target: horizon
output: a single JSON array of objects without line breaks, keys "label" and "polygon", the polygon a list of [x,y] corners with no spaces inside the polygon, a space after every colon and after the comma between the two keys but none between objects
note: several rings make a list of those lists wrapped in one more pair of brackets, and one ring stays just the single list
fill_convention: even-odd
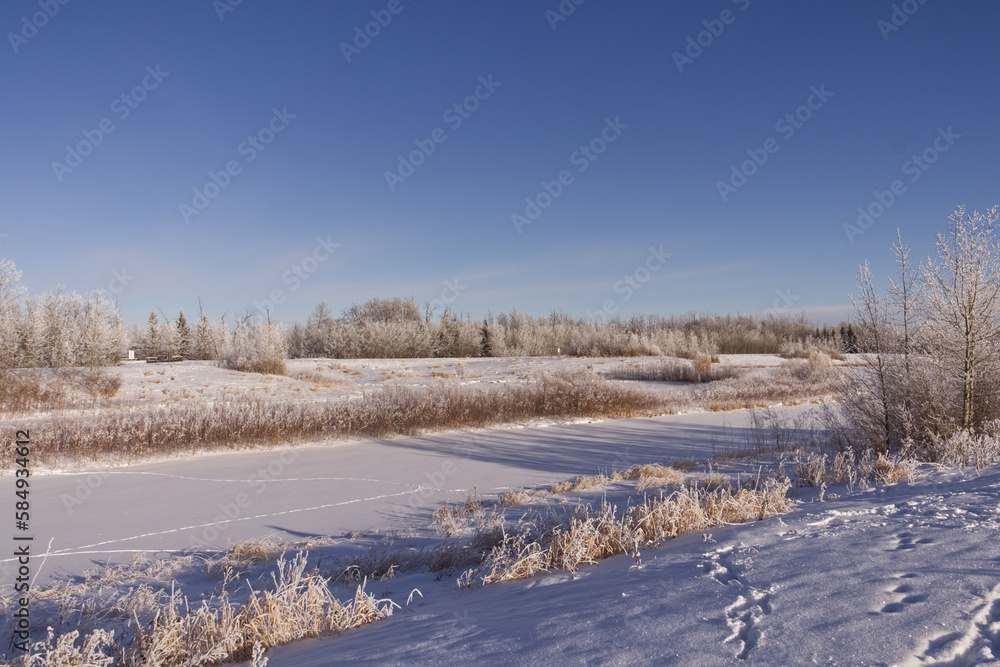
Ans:
[{"label": "horizon", "polygon": [[1000,8],[912,1],[775,7],[749,0],[675,7],[644,1],[628,8],[579,0],[485,6],[420,4],[405,0],[279,5],[184,0],[168,5],[112,2],[94,6],[63,0],[19,0],[0,9],[6,63],[0,80],[11,93],[1,105],[6,160],[0,170],[0,256],[14,261],[33,295],[58,286],[84,294],[100,288],[120,305],[125,321],[142,323],[150,311],[195,314],[200,298],[210,318],[255,307],[284,323],[303,322],[321,300],[337,312],[375,296],[437,303],[481,321],[489,312],[568,313],[578,318],[661,314],[803,314],[818,326],[840,324],[854,313],[849,301],[859,265],[868,260],[877,279],[893,272],[890,245],[898,228],[918,259],[927,256],[957,205],[983,211],[997,202],[998,148],[990,102],[997,94],[983,83],[1000,63],[989,33]]}]

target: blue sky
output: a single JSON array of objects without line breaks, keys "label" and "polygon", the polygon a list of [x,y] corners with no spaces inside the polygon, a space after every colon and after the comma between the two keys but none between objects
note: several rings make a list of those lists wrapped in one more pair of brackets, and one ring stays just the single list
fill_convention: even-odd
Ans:
[{"label": "blue sky", "polygon": [[[0,255],[14,260],[33,293],[59,285],[82,292],[103,288],[117,298],[128,319],[141,322],[150,309],[196,311],[199,295],[212,318],[271,300],[274,319],[302,321],[321,299],[338,310],[372,296],[411,296],[478,317],[490,310],[599,314],[798,311],[825,323],[844,318],[858,263],[871,258],[876,276],[890,271],[889,245],[898,226],[919,256],[926,256],[957,203],[981,210],[1000,201],[1000,136],[996,128],[1000,55],[994,40],[1000,6],[992,2],[763,2],[756,0],[697,2],[433,2],[429,0],[306,2],[179,0],[164,2],[9,0],[0,7],[0,147]],[[855,231],[859,206],[879,215]]]}]

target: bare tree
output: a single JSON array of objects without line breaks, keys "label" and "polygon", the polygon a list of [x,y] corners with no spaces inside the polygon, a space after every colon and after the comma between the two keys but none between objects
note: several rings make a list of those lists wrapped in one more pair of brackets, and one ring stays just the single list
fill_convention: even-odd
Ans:
[{"label": "bare tree", "polygon": [[917,326],[917,305],[922,297],[922,286],[918,283],[919,269],[914,270],[910,258],[910,246],[902,241],[900,232],[897,228],[897,240],[892,247],[897,269],[897,279],[890,277],[889,297],[897,318],[897,325],[901,337],[899,350],[903,355],[905,371],[908,377],[911,370],[911,358]]},{"label": "bare tree", "polygon": [[893,447],[891,380],[891,354],[893,350],[893,334],[892,319],[887,306],[887,301],[876,292],[873,284],[869,264],[867,260],[859,269],[857,283],[859,295],[849,297],[858,315],[857,337],[860,351],[865,354],[865,370],[856,375],[856,379],[863,391],[844,396],[845,410],[852,412],[851,419],[871,440],[875,440],[886,451]]}]

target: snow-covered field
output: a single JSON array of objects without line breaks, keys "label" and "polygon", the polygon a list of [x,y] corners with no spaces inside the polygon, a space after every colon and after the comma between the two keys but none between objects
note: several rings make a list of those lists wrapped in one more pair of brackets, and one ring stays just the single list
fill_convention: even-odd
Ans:
[{"label": "snow-covered field", "polygon": [[394,599],[404,599],[414,586],[424,594],[389,619],[339,636],[312,640],[270,650],[270,665],[388,664],[476,664],[759,665],[996,665],[1000,657],[1000,472],[995,466],[979,475],[935,471],[914,484],[901,484],[848,494],[819,503],[812,492],[790,514],[756,523],[713,530],[711,536],[686,535],[642,554],[640,563],[622,555],[571,574],[561,573],[474,590],[456,590],[453,584],[415,573],[369,589],[391,591]]},{"label": "snow-covered field", "polygon": [[[392,618],[341,634],[268,650],[269,665],[462,663],[505,664],[577,664],[946,665],[1000,664],[1000,468],[954,472],[923,467],[915,481],[865,488],[792,489],[798,503],[787,515],[670,540],[636,558],[621,555],[570,573],[552,573],[524,581],[458,590],[453,572],[404,571],[384,581],[368,581],[367,591],[400,605]],[[541,421],[479,431],[450,432],[375,441],[343,441],[148,462],[128,467],[38,471],[32,478],[33,583],[77,582],[86,570],[112,563],[129,563],[137,553],[164,559],[185,551],[218,552],[236,542],[264,537],[293,543],[317,536],[328,538],[309,562],[358,554],[390,537],[393,545],[425,545],[441,539],[430,518],[441,503],[463,501],[473,490],[488,500],[503,490],[537,486],[644,463],[706,460],[750,441],[747,410],[610,421]],[[340,383],[245,375],[198,363],[123,366],[122,401],[170,400],[201,388],[206,394],[250,391],[322,401],[324,392],[359,393],[374,383],[499,382],[525,378],[537,368],[616,368],[635,360],[503,360],[297,361],[290,370],[344,375]],[[625,502],[631,492],[613,484],[566,496],[565,508],[580,500]],[[0,557],[0,592],[9,593],[17,570],[14,557]],[[716,472],[751,473],[774,458],[712,467]],[[755,367],[776,365],[781,359],[765,355],[722,362]],[[193,601],[214,583],[188,580],[183,585]],[[0,476],[0,495],[13,499],[15,478]],[[785,415],[802,416],[815,406],[780,408]],[[342,599],[353,596],[353,587],[337,583],[334,593]],[[34,639],[44,638],[44,627],[34,627]]]},{"label": "snow-covered field", "polygon": [[[202,399],[219,400],[241,396],[251,396],[269,399],[321,402],[346,396],[358,396],[365,392],[387,386],[423,387],[442,383],[466,385],[510,383],[534,378],[543,372],[592,370],[600,374],[607,374],[634,365],[662,361],[660,357],[596,358],[556,357],[429,359],[300,359],[287,361],[287,375],[265,375],[227,370],[212,361],[187,361],[171,363],[126,362],[105,372],[121,377],[122,386],[113,398],[94,401],[78,395],[74,406],[89,411],[132,405],[173,404]],[[780,355],[720,355],[720,364],[748,369],[776,367],[785,362]],[[643,387],[654,390],[685,385],[678,383],[642,382]]]}]

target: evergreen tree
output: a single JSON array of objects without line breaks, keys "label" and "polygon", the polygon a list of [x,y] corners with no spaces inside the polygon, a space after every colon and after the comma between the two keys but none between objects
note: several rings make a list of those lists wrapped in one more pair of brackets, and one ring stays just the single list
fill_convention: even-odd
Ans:
[{"label": "evergreen tree", "polygon": [[188,327],[186,319],[182,310],[180,310],[176,323],[179,350],[179,354],[186,359],[189,355],[191,348],[191,332]]},{"label": "evergreen tree", "polygon": [[146,351],[146,357],[160,357],[160,347],[159,324],[157,316],[154,309],[150,314],[148,318],[148,347]]},{"label": "evergreen tree", "polygon": [[481,335],[481,356],[486,357],[490,357],[494,356],[494,346],[492,336],[489,325],[485,318],[480,331]]}]

